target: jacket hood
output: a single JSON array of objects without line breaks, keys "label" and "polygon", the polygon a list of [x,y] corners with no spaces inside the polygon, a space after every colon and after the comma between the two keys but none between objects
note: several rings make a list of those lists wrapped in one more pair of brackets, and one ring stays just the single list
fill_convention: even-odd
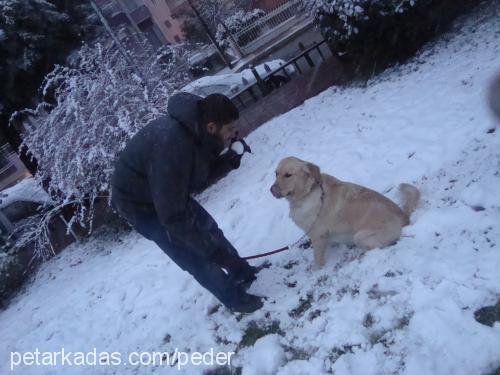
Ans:
[{"label": "jacket hood", "polygon": [[198,124],[198,102],[203,98],[193,94],[181,92],[172,96],[169,100],[167,106],[167,110],[170,116],[176,120],[189,130],[198,140],[201,140],[202,134]]},{"label": "jacket hood", "polygon": [[173,95],[168,101],[167,108],[169,115],[177,121],[189,131],[201,146],[202,151],[210,155],[218,155],[223,151],[224,147],[217,139],[202,130],[198,122],[199,115],[198,102],[204,98],[190,93],[181,92]]}]

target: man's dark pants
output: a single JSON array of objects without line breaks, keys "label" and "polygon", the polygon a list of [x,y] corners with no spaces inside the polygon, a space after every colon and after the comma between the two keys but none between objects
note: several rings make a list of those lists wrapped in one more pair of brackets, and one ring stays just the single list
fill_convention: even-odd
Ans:
[{"label": "man's dark pants", "polygon": [[[207,231],[212,239],[217,245],[214,251],[206,253],[206,249],[192,249],[171,237],[154,212],[149,210],[131,209],[129,205],[118,202],[113,202],[113,206],[133,227],[139,233],[148,239],[155,242],[177,265],[192,275],[198,282],[215,296],[226,306],[230,308],[237,305],[244,291],[235,280],[239,273],[249,270],[249,264],[239,256],[236,250],[224,236],[214,220],[206,210],[191,198],[189,205],[197,227]],[[227,273],[222,269],[226,269]]]}]

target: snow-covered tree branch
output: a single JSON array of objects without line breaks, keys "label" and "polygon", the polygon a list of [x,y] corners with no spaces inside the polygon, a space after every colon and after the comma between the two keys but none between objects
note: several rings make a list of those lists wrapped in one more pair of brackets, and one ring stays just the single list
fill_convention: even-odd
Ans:
[{"label": "snow-covered tree branch", "polygon": [[48,190],[59,208],[71,204],[76,211],[69,223],[70,228],[75,222],[91,231],[94,203],[97,198],[107,197],[114,159],[130,137],[149,121],[165,111],[170,94],[186,81],[187,66],[183,47],[168,46],[155,55],[149,51],[141,55],[135,54],[134,59],[139,62],[145,81],[140,79],[115,47],[103,43],[94,46],[84,45],[68,66],[58,66],[47,76],[43,86],[43,94],[46,101],[39,105],[25,125],[23,142],[39,163],[37,180],[48,182]]}]

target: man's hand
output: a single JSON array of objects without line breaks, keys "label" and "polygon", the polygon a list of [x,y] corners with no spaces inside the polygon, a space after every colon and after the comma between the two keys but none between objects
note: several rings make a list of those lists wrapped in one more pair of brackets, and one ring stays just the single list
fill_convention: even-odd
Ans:
[{"label": "man's hand", "polygon": [[233,139],[226,152],[220,155],[214,163],[211,170],[207,183],[208,186],[213,183],[219,179],[223,177],[232,170],[239,168],[243,154],[246,152],[251,152],[250,148],[243,139]]},{"label": "man's hand", "polygon": [[239,154],[231,148],[223,155],[224,158],[227,162],[232,168],[232,169],[236,169],[239,168],[243,154]]},{"label": "man's hand", "polygon": [[243,139],[238,139],[234,138],[229,146],[227,151],[224,156],[233,169],[239,168],[243,154],[247,152],[251,153],[251,149]]}]

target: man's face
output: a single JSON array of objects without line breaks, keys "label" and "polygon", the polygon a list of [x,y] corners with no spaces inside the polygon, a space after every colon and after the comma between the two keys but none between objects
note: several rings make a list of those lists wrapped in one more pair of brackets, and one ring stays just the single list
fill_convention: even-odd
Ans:
[{"label": "man's face", "polygon": [[215,123],[211,122],[207,124],[207,130],[209,134],[213,135],[220,140],[220,141],[224,146],[228,146],[231,140],[238,135],[238,131],[234,121],[219,128]]}]

